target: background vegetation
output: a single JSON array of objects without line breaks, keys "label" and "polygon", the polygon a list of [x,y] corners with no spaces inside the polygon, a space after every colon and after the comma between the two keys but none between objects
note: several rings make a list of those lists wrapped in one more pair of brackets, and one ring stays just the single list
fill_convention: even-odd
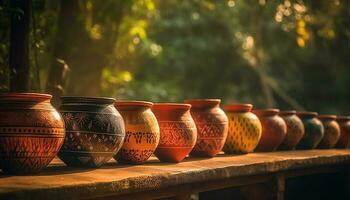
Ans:
[{"label": "background vegetation", "polygon": [[[348,114],[350,93],[349,87],[350,83],[350,0],[320,0],[316,1],[296,0],[144,0],[33,0],[33,9],[30,37],[30,87],[32,91],[52,93],[56,95],[76,95],[111,96],[121,99],[134,99],[160,102],[165,101],[178,102],[191,98],[221,98],[226,103],[250,102],[259,107],[279,107],[283,109],[300,109],[315,110],[324,113]],[[9,90],[9,51],[10,15],[14,12],[22,13],[9,7],[10,0],[0,0],[0,90],[4,92]]]}]

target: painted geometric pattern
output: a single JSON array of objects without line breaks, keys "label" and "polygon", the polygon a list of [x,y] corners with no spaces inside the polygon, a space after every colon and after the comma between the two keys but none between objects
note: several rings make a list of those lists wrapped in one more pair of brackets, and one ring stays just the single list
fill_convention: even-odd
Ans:
[{"label": "painted geometric pattern", "polygon": [[222,148],[224,144],[225,140],[222,138],[216,139],[212,139],[212,138],[210,139],[197,139],[197,142],[193,150],[191,151],[196,152],[212,152],[216,153],[220,151]]},{"label": "painted geometric pattern", "polygon": [[53,137],[34,137],[30,136],[22,137],[0,137],[0,144],[1,142],[0,151],[1,162],[0,164],[1,168],[8,172],[24,173],[29,172],[34,172],[38,171],[48,165],[51,160],[55,157],[61,146],[63,142],[63,134],[61,138]]},{"label": "painted geometric pattern", "polygon": [[258,118],[254,115],[250,113],[240,114],[232,114],[228,113],[229,123],[228,135],[223,149],[227,153],[247,153],[253,151],[257,145],[259,141],[261,136],[262,130],[261,124]]},{"label": "painted geometric pattern", "polygon": [[159,121],[160,131],[160,141],[158,147],[166,146],[167,147],[193,147],[196,141],[196,134],[192,134],[197,132],[196,131],[196,127],[193,121]]},{"label": "painted geometric pattern", "polygon": [[7,127],[23,126],[24,127],[38,127],[42,128],[63,127],[63,122],[61,117],[57,111],[37,110],[31,110],[24,112],[8,111],[4,111],[0,112],[0,126],[2,127],[6,126]]},{"label": "painted geometric pattern", "polygon": [[155,149],[156,148],[152,149],[124,149],[122,148],[118,153],[116,156],[117,161],[118,160],[127,161],[135,163],[140,163],[146,161],[153,153]]}]

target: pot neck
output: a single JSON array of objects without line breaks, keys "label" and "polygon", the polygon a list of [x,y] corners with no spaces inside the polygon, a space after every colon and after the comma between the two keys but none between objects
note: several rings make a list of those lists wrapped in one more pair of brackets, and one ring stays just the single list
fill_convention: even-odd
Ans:
[{"label": "pot neck", "polygon": [[117,109],[118,110],[143,110],[151,108],[153,105],[153,103],[152,102],[142,101],[134,101],[118,100],[119,101],[115,101],[114,105]]},{"label": "pot neck", "polygon": [[0,95],[0,102],[9,102],[13,103],[18,102],[50,102],[52,95],[39,93],[3,93],[1,94]]},{"label": "pot neck", "polygon": [[183,101],[187,104],[190,104],[192,109],[205,109],[219,107],[221,100],[219,99],[194,99],[190,100],[187,100]]},{"label": "pot neck", "polygon": [[288,116],[297,114],[296,113],[296,111],[294,110],[289,110],[287,111],[280,111],[279,115],[284,116]]},{"label": "pot neck", "polygon": [[259,109],[255,110],[252,112],[258,116],[273,116],[278,115],[280,111],[278,110],[280,109]]},{"label": "pot neck", "polygon": [[94,97],[76,96],[65,96],[61,97],[62,104],[79,104],[83,103],[88,104],[107,105],[112,104],[116,101],[115,100],[114,98],[102,97]]},{"label": "pot neck", "polygon": [[318,113],[316,112],[308,112],[300,111],[302,112],[297,112],[297,115],[301,118],[313,118],[317,117]]},{"label": "pot neck", "polygon": [[224,110],[228,112],[251,112],[251,111],[253,107],[253,105],[251,104],[228,104],[224,106]]},{"label": "pot neck", "polygon": [[350,120],[350,116],[338,116],[336,119],[337,122],[342,122],[340,123],[349,122]]}]

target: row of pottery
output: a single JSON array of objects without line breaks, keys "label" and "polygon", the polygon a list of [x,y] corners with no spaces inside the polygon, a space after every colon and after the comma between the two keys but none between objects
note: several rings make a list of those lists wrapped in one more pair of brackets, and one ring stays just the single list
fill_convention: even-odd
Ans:
[{"label": "row of pottery", "polygon": [[36,173],[46,167],[56,155],[68,166],[83,167],[99,167],[114,157],[119,162],[125,163],[140,164],[144,162],[153,154],[161,161],[170,162],[181,162],[187,155],[212,157],[216,155],[222,150],[226,153],[247,153],[255,151],[265,151],[321,148],[347,148],[350,144],[350,118],[327,115],[317,117],[317,113],[288,111],[280,112],[276,109],[252,110],[253,106],[249,104],[229,104],[224,107],[226,114],[220,107],[220,99],[207,99],[189,100],[184,103],[158,103],[154,105],[150,102],[140,101],[116,101],[112,98],[88,97],[61,97],[60,115],[50,104],[51,95],[34,93],[12,93],[0,95],[0,168],[7,174],[23,174]]}]

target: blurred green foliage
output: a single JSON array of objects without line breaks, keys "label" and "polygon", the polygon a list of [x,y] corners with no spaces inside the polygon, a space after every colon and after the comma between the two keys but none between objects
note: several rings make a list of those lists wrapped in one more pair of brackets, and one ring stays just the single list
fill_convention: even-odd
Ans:
[{"label": "blurred green foliage", "polygon": [[[67,84],[59,86],[64,94],[113,96],[119,99],[130,99],[179,102],[191,98],[221,98],[226,103],[250,102],[259,107],[279,107],[283,109],[303,109],[319,111],[325,113],[349,114],[350,82],[350,1],[334,0],[304,1],[300,0],[165,0],[106,0],[102,1],[92,0],[34,0],[33,7],[34,11],[31,38],[32,90],[42,92],[48,91],[47,86],[54,76],[62,77],[62,73],[53,70],[58,59],[62,60],[70,67],[65,71]],[[8,7],[9,0],[0,0],[0,91],[8,90],[9,12],[13,12]]]}]

